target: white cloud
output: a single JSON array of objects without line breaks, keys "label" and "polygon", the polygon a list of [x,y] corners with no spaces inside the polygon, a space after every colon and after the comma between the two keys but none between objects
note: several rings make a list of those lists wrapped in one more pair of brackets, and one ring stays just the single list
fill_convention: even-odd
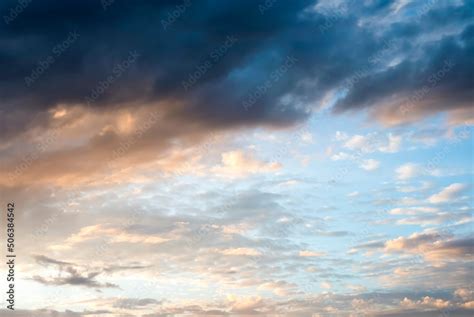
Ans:
[{"label": "white cloud", "polygon": [[401,147],[402,140],[402,136],[395,136],[389,132],[386,139],[377,133],[370,133],[366,135],[355,135],[349,138],[343,139],[339,137],[342,141],[346,141],[343,146],[348,149],[355,151],[359,151],[365,153],[370,153],[378,151],[385,153],[395,153],[399,151]]},{"label": "white cloud", "polygon": [[410,207],[408,208],[394,208],[389,211],[389,214],[396,215],[415,215],[427,213],[434,213],[440,211],[436,208],[430,207]]},{"label": "white cloud", "polygon": [[348,139],[348,135],[345,133],[340,131],[336,131],[335,139],[338,141],[344,141]]},{"label": "white cloud", "polygon": [[309,132],[305,131],[307,132],[302,133],[301,136],[301,140],[305,143],[313,143],[313,135]]},{"label": "white cloud", "polygon": [[364,160],[360,166],[363,169],[367,171],[372,171],[378,169],[380,165],[380,162],[376,160],[372,159],[366,159],[368,160]]},{"label": "white cloud", "polygon": [[369,141],[370,138],[367,136],[358,135],[354,135],[344,143],[344,147],[349,149],[352,150],[356,151],[358,150],[364,152],[372,152],[372,146],[370,142]]},{"label": "white cloud", "polygon": [[323,256],[326,254],[323,252],[319,252],[304,250],[303,250],[299,252],[299,256],[304,257],[318,257]]},{"label": "white cloud", "polygon": [[345,160],[354,159],[354,156],[345,152],[340,152],[331,156],[331,160],[337,161],[341,160]]},{"label": "white cloud", "polygon": [[401,302],[401,306],[409,308],[419,308],[420,306],[430,308],[443,309],[448,307],[452,304],[449,301],[441,299],[436,299],[428,296],[424,296],[421,300],[415,301],[409,299],[405,297]]},{"label": "white cloud", "polygon": [[113,243],[123,243],[160,244],[169,241],[171,238],[163,237],[158,235],[137,233],[129,233],[123,228],[112,227],[107,225],[98,224],[84,227],[76,234],[72,235],[61,244],[53,245],[49,247],[54,250],[60,250],[69,249],[76,244],[95,239],[103,239],[107,238],[108,242]]},{"label": "white cloud", "polygon": [[252,248],[227,248],[229,249],[220,250],[219,253],[226,255],[245,256],[258,256],[262,254],[257,250]]},{"label": "white cloud", "polygon": [[395,136],[390,133],[389,135],[388,133],[388,144],[384,146],[381,146],[379,149],[380,152],[391,153],[395,153],[399,151],[401,147],[402,140],[401,136]]},{"label": "white cloud", "polygon": [[281,168],[281,164],[277,162],[266,162],[259,160],[255,158],[251,155],[244,152],[240,150],[236,150],[232,151],[226,152],[221,155],[222,159],[221,160],[222,164],[214,167],[210,170],[220,176],[231,177],[242,177],[247,175],[252,174],[276,171]]},{"label": "white cloud", "polygon": [[402,180],[407,180],[420,175],[421,174],[421,170],[419,166],[419,165],[412,163],[407,163],[405,164],[400,166],[396,169],[397,179]]},{"label": "white cloud", "polygon": [[460,195],[467,187],[467,185],[459,183],[454,183],[446,187],[438,193],[431,196],[428,199],[429,202],[434,204],[448,202],[454,199]]}]

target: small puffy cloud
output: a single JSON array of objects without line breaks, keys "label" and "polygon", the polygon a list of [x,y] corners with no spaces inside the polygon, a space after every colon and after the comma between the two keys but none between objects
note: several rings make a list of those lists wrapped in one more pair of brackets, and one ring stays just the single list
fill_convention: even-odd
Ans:
[{"label": "small puffy cloud", "polygon": [[305,132],[301,134],[301,140],[305,143],[313,143],[313,137],[312,133],[311,133],[307,131],[305,131]]},{"label": "small puffy cloud", "polygon": [[345,160],[354,159],[354,156],[345,152],[339,152],[335,154],[334,153],[331,157],[331,160],[336,161]]},{"label": "small puffy cloud", "polygon": [[467,187],[467,185],[459,183],[454,183],[446,187],[438,193],[431,196],[428,199],[429,202],[435,204],[449,202],[454,199],[458,197],[462,192],[464,192]]},{"label": "small puffy cloud", "polygon": [[474,291],[473,289],[463,288],[459,288],[455,290],[454,295],[464,300],[474,300]]},{"label": "small puffy cloud", "polygon": [[268,172],[273,172],[278,170],[283,166],[277,162],[266,162],[259,160],[255,158],[251,155],[244,152],[240,150],[235,150],[233,151],[226,152],[221,155],[221,165],[215,166],[210,171],[220,176],[229,177],[242,177],[251,174],[261,173]]},{"label": "small puffy cloud", "polygon": [[380,152],[391,153],[395,153],[399,151],[401,147],[402,139],[402,137],[400,136],[395,136],[390,133],[388,136],[388,142],[387,144],[380,147],[379,146],[379,150]]},{"label": "small puffy cloud", "polygon": [[364,160],[360,165],[361,168],[367,171],[372,171],[378,169],[380,165],[380,162],[374,159],[366,159],[368,160]]},{"label": "small puffy cloud", "polygon": [[419,166],[419,165],[412,163],[407,163],[403,165],[402,165],[396,169],[397,179],[402,180],[407,180],[415,177],[420,175],[421,174],[421,170]]},{"label": "small puffy cloud", "polygon": [[257,309],[263,306],[264,302],[262,298],[258,296],[252,297],[241,297],[233,295],[227,295],[227,299],[230,305],[231,305],[231,309],[233,312],[246,313],[253,313],[255,309]]},{"label": "small puffy cloud", "polygon": [[342,147],[355,151],[359,151],[365,153],[379,152],[386,153],[395,153],[399,151],[401,147],[402,141],[402,136],[396,136],[390,133],[385,136],[383,136],[378,133],[370,133],[365,135],[355,135],[351,137],[347,137],[344,139],[336,136],[336,140],[340,140],[345,141]]},{"label": "small puffy cloud", "polygon": [[338,131],[336,131],[335,138],[338,141],[344,141],[348,139],[348,135],[344,132]]},{"label": "small puffy cloud", "polygon": [[365,152],[372,152],[372,146],[370,142],[370,137],[361,135],[355,135],[350,138],[344,143],[344,147],[349,149],[351,150]]},{"label": "small puffy cloud", "polygon": [[416,301],[414,301],[405,297],[400,303],[402,307],[411,308],[419,308],[420,306],[426,308],[444,309],[449,307],[451,305],[450,301],[441,299],[437,299],[429,296],[426,296],[421,299]]},{"label": "small puffy cloud", "polygon": [[283,281],[279,281],[275,282],[266,282],[262,284],[257,288],[260,290],[267,290],[272,291],[275,295],[280,296],[288,296],[293,290],[295,286],[296,285]]}]

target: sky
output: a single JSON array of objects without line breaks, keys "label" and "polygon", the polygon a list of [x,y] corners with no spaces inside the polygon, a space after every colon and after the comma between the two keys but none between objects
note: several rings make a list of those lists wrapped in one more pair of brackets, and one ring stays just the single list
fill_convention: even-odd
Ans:
[{"label": "sky", "polygon": [[473,266],[474,238],[473,234],[474,0],[359,0],[152,1],[98,0],[68,1],[6,0],[0,3],[0,198],[3,211],[9,201],[15,203],[16,252],[15,311],[7,310],[4,298],[0,316],[76,317],[87,316],[240,316],[379,317],[472,316],[474,312]]}]

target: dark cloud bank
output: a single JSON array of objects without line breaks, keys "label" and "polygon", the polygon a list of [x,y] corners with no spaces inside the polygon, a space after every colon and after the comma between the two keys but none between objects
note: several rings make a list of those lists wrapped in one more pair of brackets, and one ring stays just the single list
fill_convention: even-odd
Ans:
[{"label": "dark cloud bank", "polygon": [[[277,1],[269,5],[255,1],[108,1],[86,0],[73,2],[55,1],[31,1],[20,7],[18,1],[3,1],[0,5],[2,16],[0,58],[0,90],[3,136],[13,135],[39,117],[47,110],[58,105],[84,104],[99,111],[113,107],[145,105],[163,101],[162,109],[166,116],[182,124],[198,124],[211,128],[261,124],[272,125],[286,125],[303,120],[319,107],[322,99],[330,91],[345,88],[347,94],[336,103],[335,112],[364,108],[398,107],[409,100],[416,102],[407,111],[417,116],[455,109],[472,109],[473,33],[473,2],[423,8],[407,7],[393,21],[393,3],[389,1],[373,1],[365,5],[351,1],[340,7],[316,8],[314,0]],[[432,81],[436,81],[434,88],[418,100],[412,96]],[[443,68],[447,61],[453,63],[443,77],[430,81],[431,76]],[[383,109],[383,115],[401,115],[394,109]],[[295,61],[285,67],[288,57]]]}]

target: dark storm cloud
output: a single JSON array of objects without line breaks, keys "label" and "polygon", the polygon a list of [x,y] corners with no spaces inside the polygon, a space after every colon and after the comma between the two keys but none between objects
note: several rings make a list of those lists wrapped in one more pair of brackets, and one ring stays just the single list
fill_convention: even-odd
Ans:
[{"label": "dark storm cloud", "polygon": [[[392,23],[381,36],[373,34],[375,30],[359,26],[359,19],[383,18],[390,13],[391,1],[376,1],[364,6],[348,0],[345,11],[330,8],[322,12],[314,10],[314,0],[278,1],[263,12],[256,1],[223,2],[219,1],[112,1],[104,7],[99,0],[66,3],[59,1],[31,1],[15,14],[10,11],[18,5],[18,1],[3,1],[0,8],[4,20],[0,32],[1,47],[0,52],[0,94],[3,117],[8,124],[3,125],[4,135],[15,133],[18,125],[26,126],[33,118],[41,118],[42,112],[59,104],[86,104],[97,109],[120,104],[145,104],[158,101],[166,101],[181,105],[164,111],[168,116],[181,122],[200,122],[210,127],[226,127],[241,124],[288,124],[306,118],[326,92],[342,85],[362,67],[367,67],[367,58],[381,49],[390,38],[413,37],[443,24],[444,15],[434,9],[415,21]],[[376,66],[369,65],[367,76],[358,82],[337,106],[338,110],[374,105],[384,98],[398,92],[406,93],[415,89],[449,57],[457,63],[438,93],[440,98],[433,106],[437,109],[460,106],[472,97],[468,90],[472,65],[468,58],[472,53],[472,31],[466,29],[461,38],[447,37],[438,43],[422,46],[423,54],[380,73],[375,73]],[[459,23],[468,19],[471,2],[467,1],[464,5],[453,8],[444,16]],[[400,50],[416,50],[404,42]],[[291,67],[284,68],[287,59],[293,60]],[[249,107],[242,107],[246,99],[252,99]]]},{"label": "dark storm cloud", "polygon": [[[105,12],[100,5],[100,1],[84,1],[71,3],[67,5],[59,1],[31,2],[17,18],[1,27],[0,37],[4,43],[0,52],[0,64],[4,70],[0,76],[2,104],[3,110],[18,107],[39,111],[49,108],[59,103],[68,104],[90,102],[94,108],[124,102],[147,102],[159,100],[177,100],[187,104],[183,112],[176,115],[181,118],[230,123],[241,121],[291,121],[305,116],[304,112],[297,109],[276,109],[274,103],[276,96],[269,96],[260,102],[250,111],[244,111],[240,103],[247,89],[253,88],[253,82],[259,83],[268,72],[278,67],[288,53],[276,47],[273,54],[269,45],[280,37],[280,33],[292,27],[300,28],[304,27],[297,19],[298,13],[311,2],[306,0],[280,4],[262,16],[253,0],[225,4],[213,1],[192,2],[179,19],[165,28],[162,24],[182,1],[138,2],[115,1]],[[244,68],[254,61],[268,58],[272,61],[248,74]],[[97,93],[98,87],[111,76],[116,78],[105,91]],[[5,16],[16,1],[7,2],[0,7]],[[136,61],[127,67],[124,63],[132,52],[137,54]],[[191,85],[198,76],[197,83]]]},{"label": "dark storm cloud", "polygon": [[472,24],[474,12],[473,8],[474,2],[467,0],[462,5],[432,6],[426,9],[424,14],[423,8],[413,8],[414,17],[391,24],[385,33],[385,37],[395,39],[400,53],[404,55],[403,59],[398,63],[382,70],[369,72],[353,85],[345,97],[338,102],[335,108],[336,112],[372,107],[377,116],[386,121],[412,121],[409,117],[420,117],[443,111],[464,109],[468,112],[472,107],[474,81],[472,77],[474,66],[472,59],[474,51],[474,25]]}]

